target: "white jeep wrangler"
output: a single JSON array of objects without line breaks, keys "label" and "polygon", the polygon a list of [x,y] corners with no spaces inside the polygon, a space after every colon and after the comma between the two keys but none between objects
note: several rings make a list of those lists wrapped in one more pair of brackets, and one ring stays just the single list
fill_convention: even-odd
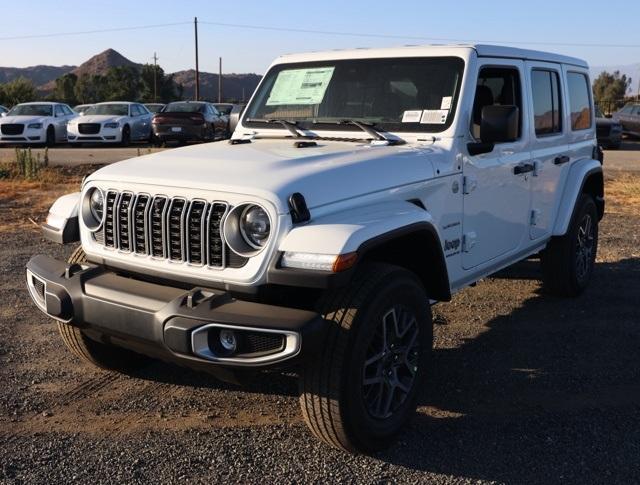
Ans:
[{"label": "white jeep wrangler", "polygon": [[314,435],[339,449],[368,451],[384,447],[412,415],[430,363],[432,328],[430,305],[505,267],[533,255],[541,255],[543,286],[549,294],[576,296],[586,288],[593,271],[598,239],[598,223],[604,212],[602,157],[596,143],[594,114],[587,64],[576,58],[511,48],[479,45],[473,46],[430,46],[324,52],[281,57],[270,67],[242,116],[230,142],[199,145],[147,155],[102,168],[83,181],[81,192],[62,197],[52,207],[43,232],[59,243],[82,242],[68,264],[39,254],[27,264],[27,284],[36,306],[57,321],[64,343],[77,355],[98,366],[111,369],[139,365],[142,354],[205,370],[231,382],[249,370],[296,368],[299,372],[301,409]]}]

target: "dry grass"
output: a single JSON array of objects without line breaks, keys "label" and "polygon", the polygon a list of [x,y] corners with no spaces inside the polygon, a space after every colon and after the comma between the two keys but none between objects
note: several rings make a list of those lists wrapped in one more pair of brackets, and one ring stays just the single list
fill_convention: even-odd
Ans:
[{"label": "dry grass", "polygon": [[14,178],[0,179],[0,234],[29,230],[39,231],[39,225],[45,221],[50,206],[59,196],[79,190],[82,179],[85,174],[93,171],[97,167],[84,166],[76,169],[44,168],[38,174],[38,180],[26,180]]},{"label": "dry grass", "polygon": [[624,172],[620,172],[607,177],[605,183],[605,193],[607,213],[632,214],[636,215],[640,214],[640,175],[634,173]]}]

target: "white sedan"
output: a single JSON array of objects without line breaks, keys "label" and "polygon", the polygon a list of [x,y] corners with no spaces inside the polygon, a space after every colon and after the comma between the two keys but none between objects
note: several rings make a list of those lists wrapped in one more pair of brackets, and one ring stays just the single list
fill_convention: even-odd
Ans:
[{"label": "white sedan", "polygon": [[65,143],[67,138],[67,123],[77,116],[67,104],[44,102],[20,103],[15,106],[4,116],[0,118],[0,144],[45,144],[50,147],[57,143]]},{"label": "white sedan", "polygon": [[67,127],[68,133],[68,142],[73,145],[79,145],[83,143],[119,143],[125,146],[131,141],[149,140],[151,135],[151,122],[152,114],[141,103],[123,102],[105,102],[92,105],[80,116],[72,120]]}]

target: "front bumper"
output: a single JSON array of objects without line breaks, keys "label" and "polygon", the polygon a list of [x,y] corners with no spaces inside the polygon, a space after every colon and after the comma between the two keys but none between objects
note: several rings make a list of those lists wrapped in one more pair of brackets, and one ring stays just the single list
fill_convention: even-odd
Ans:
[{"label": "front bumper", "polygon": [[[69,325],[77,326],[92,339],[188,366],[217,373],[215,369],[252,368],[272,367],[312,355],[325,327],[325,319],[313,312],[259,303],[237,300],[227,292],[197,287],[189,289],[174,287],[128,277],[94,264],[70,265],[39,254],[27,263],[27,285],[33,301],[46,314]],[[222,330],[232,330],[237,337],[237,352],[231,353],[220,347],[218,337]]]}]

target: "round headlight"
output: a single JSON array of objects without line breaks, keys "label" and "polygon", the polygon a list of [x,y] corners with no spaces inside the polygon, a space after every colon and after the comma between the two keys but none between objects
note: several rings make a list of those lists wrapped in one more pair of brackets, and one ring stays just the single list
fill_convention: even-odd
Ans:
[{"label": "round headlight", "polygon": [[268,239],[270,234],[270,222],[269,217],[265,210],[261,207],[256,205],[250,205],[245,208],[241,214],[239,227],[244,240],[254,249],[260,249],[264,246]]},{"label": "round headlight", "polygon": [[94,187],[86,191],[81,206],[81,216],[86,227],[91,231],[97,231],[102,225],[104,217],[104,195],[100,189]]},{"label": "round headlight", "polygon": [[91,213],[97,221],[101,221],[103,216],[104,208],[104,198],[102,192],[95,188],[92,192],[89,200]]},{"label": "round headlight", "polygon": [[268,213],[264,208],[256,204],[246,203],[234,207],[224,219],[223,228],[223,235],[226,242],[232,251],[238,255],[245,257],[251,257],[257,255],[265,248],[270,237],[271,229],[272,224]]}]

